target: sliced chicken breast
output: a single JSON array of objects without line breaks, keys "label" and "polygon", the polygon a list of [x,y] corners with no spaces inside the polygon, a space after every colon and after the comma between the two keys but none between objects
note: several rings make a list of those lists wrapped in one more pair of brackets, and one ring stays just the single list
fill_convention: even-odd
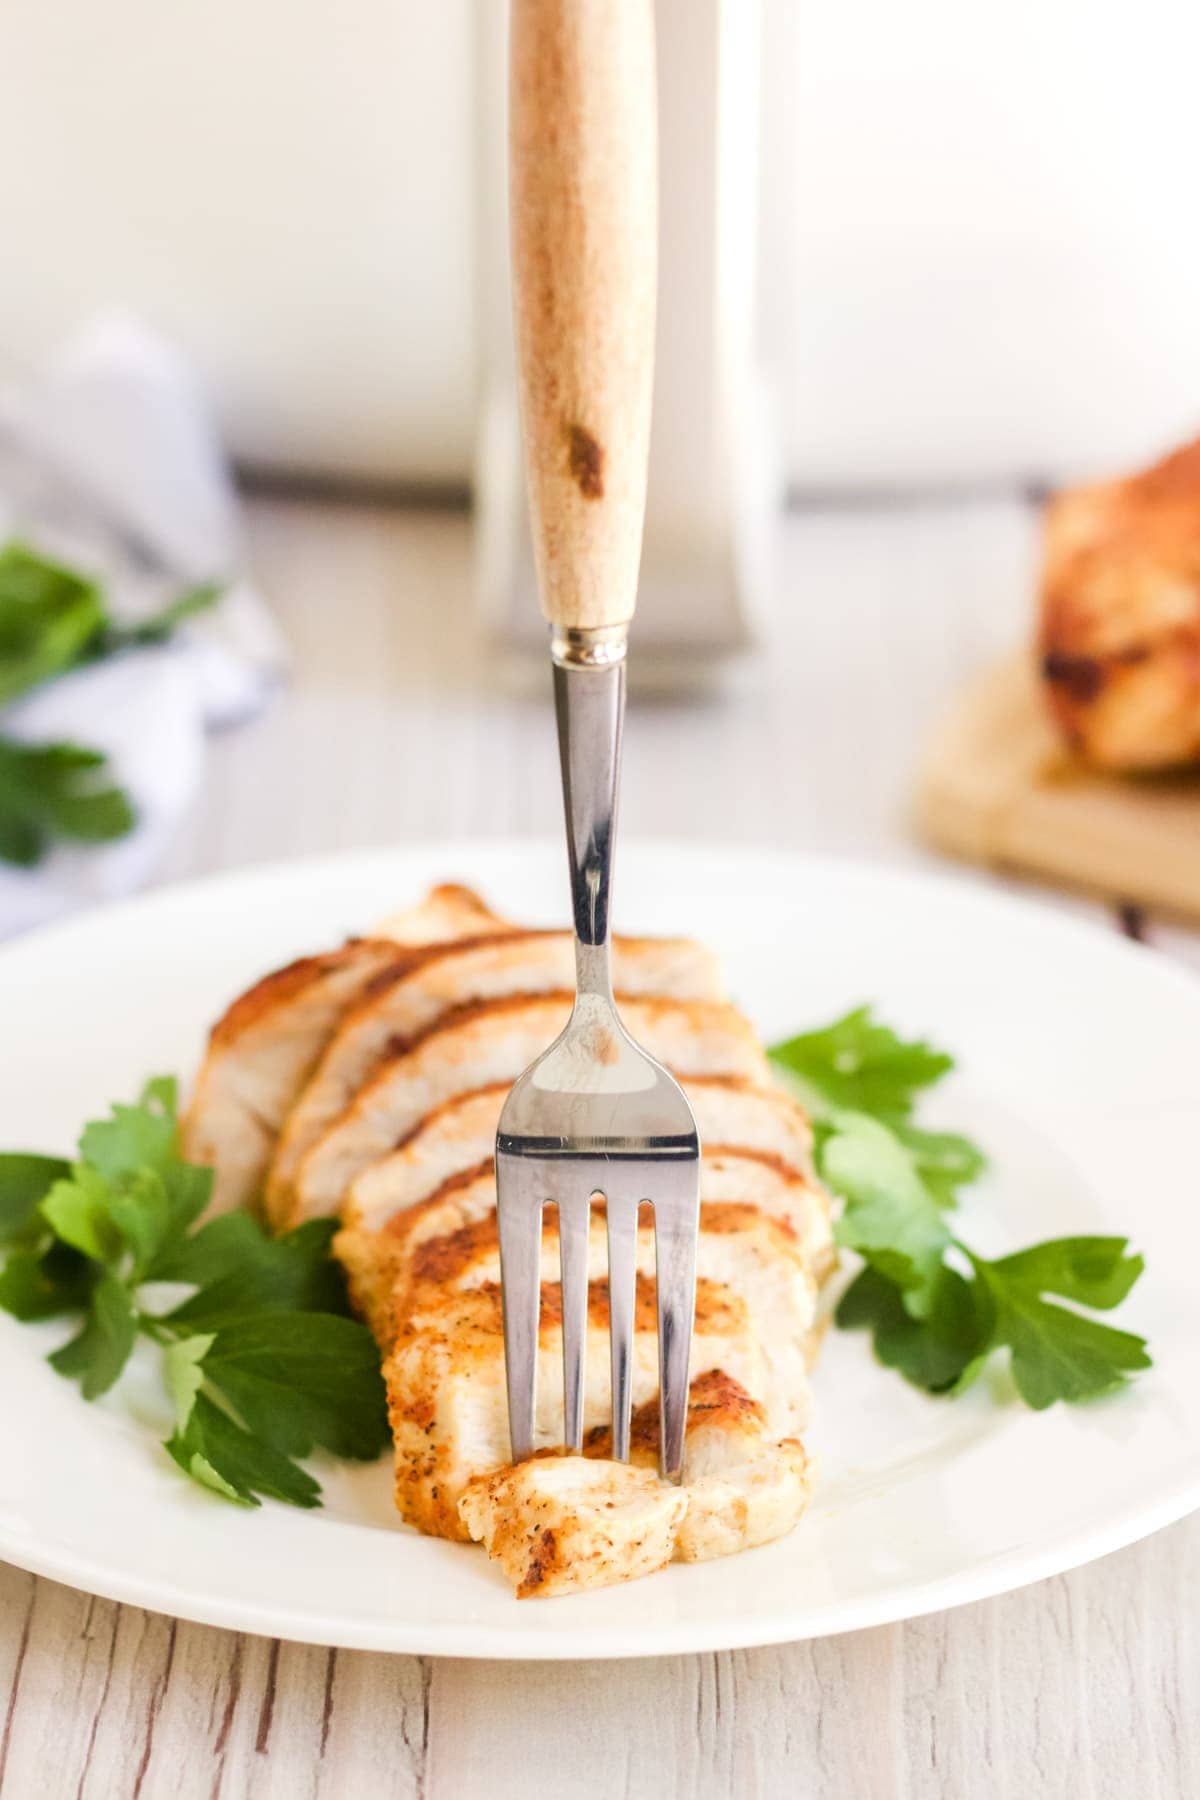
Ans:
[{"label": "sliced chicken breast", "polygon": [[689,1503],[682,1489],[660,1482],[653,1470],[576,1456],[551,1456],[522,1463],[470,1482],[458,1504],[465,1533],[483,1543],[521,1598],[548,1597],[612,1585],[655,1572],[672,1560],[678,1529]]},{"label": "sliced chicken breast", "polygon": [[[413,1257],[421,1246],[433,1239],[445,1238],[495,1211],[496,1197],[493,1160],[489,1157],[474,1168],[450,1178],[433,1195],[394,1215],[380,1231],[354,1226],[343,1227],[332,1245],[346,1272],[352,1300],[385,1350],[391,1343]],[[701,1166],[701,1201],[746,1205],[774,1220],[795,1245],[807,1274],[819,1285],[836,1261],[827,1193],[818,1184],[788,1172],[772,1159],[753,1152],[718,1151],[703,1154]]]},{"label": "sliced chicken breast", "polygon": [[[563,994],[493,1000],[451,1015],[382,1067],[341,1117],[310,1149],[297,1171],[294,1202],[286,1219],[275,1219],[277,1226],[337,1212],[353,1181],[363,1169],[403,1141],[431,1110],[455,1095],[503,1080],[510,1082],[560,1033],[569,1015],[574,995]],[[766,1059],[747,1020],[728,1004],[623,996],[620,1008],[631,1033],[654,1055],[680,1076],[726,1074],[762,1081],[767,1075]]]},{"label": "sliced chicken breast", "polygon": [[[402,1320],[385,1367],[397,1460],[397,1505],[420,1528],[457,1536],[461,1523],[454,1509],[466,1480],[502,1467],[509,1459],[495,1217],[482,1181],[465,1185],[458,1199],[464,1214],[480,1210],[455,1232],[426,1238],[416,1234],[402,1273]],[[691,1377],[720,1368],[759,1400],[773,1434],[792,1436],[808,1414],[807,1357],[815,1311],[815,1286],[786,1227],[747,1207],[711,1202],[702,1209]],[[553,1212],[548,1212],[543,1239],[542,1317],[539,1345],[536,1444],[550,1448],[560,1441],[562,1428],[561,1305]],[[609,1424],[607,1262],[603,1217],[596,1208],[589,1247],[589,1316],[584,1429]],[[639,1235],[639,1269],[633,1357],[634,1405],[650,1400],[657,1388],[656,1308],[652,1229],[648,1217]]]},{"label": "sliced chicken breast", "polygon": [[809,1495],[808,1464],[798,1440],[769,1441],[761,1407],[724,1371],[713,1370],[691,1383],[683,1485],[678,1487],[657,1480],[658,1399],[637,1410],[632,1423],[630,1464],[612,1462],[609,1433],[596,1433],[583,1456],[542,1456],[470,1481],[459,1502],[460,1520],[502,1569],[521,1599],[577,1592],[631,1580],[664,1566],[669,1560],[700,1561],[750,1548],[782,1536],[797,1523]]},{"label": "sliced chicken breast", "polygon": [[[492,1156],[500,1111],[512,1082],[509,1078],[451,1098],[426,1116],[400,1148],[369,1164],[353,1182],[340,1207],[341,1216],[348,1227],[378,1228],[395,1214],[427,1197],[446,1179]],[[703,1146],[734,1146],[773,1159],[783,1176],[804,1176],[814,1181],[811,1158],[812,1133],[805,1113],[783,1090],[734,1077],[690,1073],[682,1081],[695,1113]]]},{"label": "sliced chicken breast", "polygon": [[232,1004],[214,1028],[181,1131],[185,1156],[215,1169],[214,1212],[253,1203],[259,1198],[282,1123],[338,1023],[373,980],[386,970],[409,966],[428,940],[460,934],[467,926],[479,933],[507,929],[469,889],[435,887],[422,906],[395,916],[378,936],[349,942],[335,951],[298,960],[264,978]]},{"label": "sliced chicken breast", "polygon": [[[777,1431],[794,1430],[805,1420],[795,1396],[804,1395],[809,1337],[816,1318],[816,1286],[790,1228],[747,1205],[731,1202],[702,1202],[697,1249],[697,1279],[743,1304],[762,1348],[763,1384],[753,1390]],[[397,1265],[393,1297],[399,1323],[414,1322],[455,1294],[500,1287],[500,1262],[495,1204],[449,1234],[408,1240]],[[606,1281],[608,1266],[605,1208],[599,1203],[592,1208],[588,1252],[588,1283],[598,1290]],[[541,1281],[547,1289],[558,1283],[559,1271],[557,1213],[548,1207],[544,1220],[541,1249]],[[653,1289],[655,1254],[652,1208],[642,1209],[637,1242],[637,1269]],[[465,1189],[469,1205],[482,1206],[482,1190]]]},{"label": "sliced chicken breast", "polygon": [[280,970],[236,1002],[216,1028],[184,1128],[188,1154],[216,1165],[222,1205],[266,1195],[277,1228],[341,1210],[336,1250],[382,1348],[396,1459],[396,1504],[407,1521],[436,1536],[482,1540],[522,1596],[580,1591],[649,1573],[671,1559],[701,1560],[767,1541],[793,1526],[808,1495],[808,1464],[795,1433],[806,1416],[818,1286],[834,1260],[828,1197],[813,1174],[811,1130],[800,1106],[770,1083],[766,1058],[746,1019],[724,1002],[713,957],[687,940],[617,940],[614,975],[628,1029],[683,1080],[696,1113],[703,1145],[697,1290],[683,1487],[657,1479],[658,1359],[652,1207],[639,1221],[632,1375],[634,1410],[632,1463],[611,1461],[606,1218],[598,1202],[590,1226],[584,1456],[557,1454],[562,1428],[561,1302],[556,1211],[544,1216],[534,1458],[510,1467],[493,1152],[499,1112],[513,1080],[560,1032],[572,1006],[573,940],[569,934],[509,927],[468,890],[444,886],[411,912],[393,915],[369,938]]},{"label": "sliced chicken breast", "polygon": [[[272,1220],[288,1218],[294,1202],[293,1179],[305,1152],[339,1116],[383,1062],[449,1012],[466,1005],[516,994],[541,994],[568,990],[575,977],[574,935],[564,932],[524,932],[445,948],[413,968],[392,967],[370,982],[360,1002],[345,1016],[288,1117],[275,1152],[267,1186],[267,1213]],[[688,940],[617,939],[613,947],[614,983],[622,993],[703,1000],[718,1000],[723,992],[713,954]]]},{"label": "sliced chicken breast", "polygon": [[[499,1288],[493,1285],[424,1298],[399,1334],[384,1366],[396,1458],[396,1504],[404,1519],[426,1532],[465,1541],[470,1535],[456,1508],[467,1483],[476,1476],[493,1472],[510,1462]],[[721,1367],[751,1393],[763,1392],[767,1384],[766,1358],[743,1301],[722,1286],[698,1280],[690,1375]],[[536,1446],[552,1448],[562,1442],[561,1294],[557,1283],[543,1286],[537,1374]],[[585,1429],[608,1423],[609,1416],[607,1283],[599,1282],[589,1288]],[[656,1302],[653,1281],[639,1276],[631,1363],[634,1406],[650,1401],[657,1390]],[[807,1391],[789,1396],[788,1415],[804,1412]]]}]

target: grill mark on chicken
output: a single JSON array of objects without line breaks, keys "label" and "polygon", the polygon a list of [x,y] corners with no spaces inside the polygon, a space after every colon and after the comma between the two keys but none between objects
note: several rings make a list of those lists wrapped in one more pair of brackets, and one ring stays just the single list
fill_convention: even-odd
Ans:
[{"label": "grill mark on chicken", "polygon": [[388,1236],[401,1237],[407,1234],[414,1214],[434,1208],[474,1185],[478,1181],[494,1174],[494,1157],[490,1157],[472,1168],[449,1177],[417,1208],[412,1208],[395,1214],[382,1229]]},{"label": "grill mark on chicken", "polygon": [[[444,1031],[451,1031],[478,1019],[499,1017],[519,1012],[533,1002],[555,1002],[567,1007],[573,1005],[575,997],[573,990],[551,988],[532,992],[520,992],[467,1002],[447,1008],[420,1031],[409,1036],[390,1039],[387,1054],[375,1074],[382,1074],[388,1065],[418,1050],[432,1037]],[[735,1010],[722,1002],[689,1001],[667,997],[618,991],[614,997],[618,1008],[636,1007],[644,1020],[649,1022],[670,1016],[682,1007],[694,1007],[699,1011],[708,1006],[725,1010],[733,1018]],[[752,1086],[747,1077],[720,1077],[724,1081],[739,1081]]]},{"label": "grill mark on chicken", "polygon": [[228,1048],[276,1007],[295,997],[324,976],[379,956],[394,958],[399,948],[384,941],[358,938],[349,940],[338,950],[299,958],[266,976],[232,1002],[210,1031],[208,1044],[215,1048]]},{"label": "grill mark on chicken", "polygon": [[396,958],[395,962],[371,977],[365,984],[358,1002],[348,1013],[343,1023],[343,1028],[371,1009],[383,995],[425,967],[448,956],[496,944],[506,944],[534,935],[515,928],[420,946]]}]

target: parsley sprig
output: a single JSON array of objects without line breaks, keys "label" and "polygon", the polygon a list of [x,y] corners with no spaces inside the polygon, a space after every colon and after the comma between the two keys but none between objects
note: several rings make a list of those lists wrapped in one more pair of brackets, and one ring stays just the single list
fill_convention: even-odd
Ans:
[{"label": "parsley sprig", "polygon": [[24,1322],[77,1314],[80,1327],[49,1359],[59,1374],[78,1381],[83,1398],[93,1401],[114,1386],[140,1337],[159,1347],[165,1384],[175,1410],[175,1427],[164,1448],[187,1475],[226,1498],[253,1506],[266,1495],[304,1507],[319,1505],[320,1485],[299,1461],[320,1448],[350,1459],[372,1460],[388,1441],[385,1399],[376,1346],[365,1328],[350,1317],[340,1272],[328,1256],[333,1222],[313,1221],[278,1239],[268,1238],[249,1213],[231,1213],[197,1224],[211,1194],[212,1171],[185,1162],[179,1154],[175,1083],[162,1078],[149,1082],[135,1105],[115,1105],[109,1118],[85,1126],[76,1163],[32,1155],[0,1155],[0,1237],[9,1247],[0,1277],[0,1306]]},{"label": "parsley sprig", "polygon": [[[99,584],[16,541],[0,549],[0,707],[69,670],[141,646],[164,642],[183,620],[214,605],[221,590],[210,584],[185,592],[151,617],[127,628],[114,623]],[[122,837],[133,827],[134,812],[127,794],[113,783],[105,754],[70,742],[26,744],[0,734],[0,861],[25,867],[37,865],[55,840],[94,844]]]},{"label": "parsley sprig", "polygon": [[38,864],[54,839],[93,844],[125,836],[134,823],[134,811],[128,795],[112,781],[106,755],[68,742],[26,745],[0,735],[0,859],[24,868]]},{"label": "parsley sprig", "polygon": [[1117,1307],[1136,1282],[1145,1264],[1119,1236],[1080,1236],[1049,1240],[998,1259],[983,1259],[950,1224],[962,1188],[978,1177],[987,1163],[978,1146],[958,1134],[927,1131],[912,1120],[918,1098],[954,1067],[952,1057],[922,1041],[906,1042],[862,1006],[825,1028],[794,1037],[772,1048],[773,1061],[813,1112],[819,1172],[844,1205],[836,1226],[837,1241],[861,1255],[863,1267],[842,1297],[834,1317],[841,1328],[870,1330],[878,1360],[931,1394],[959,1393],[972,1382],[995,1351],[1007,1348],[1016,1391],[1034,1409],[1092,1398],[1124,1385],[1131,1375],[1150,1366],[1145,1340],[1087,1315]]}]

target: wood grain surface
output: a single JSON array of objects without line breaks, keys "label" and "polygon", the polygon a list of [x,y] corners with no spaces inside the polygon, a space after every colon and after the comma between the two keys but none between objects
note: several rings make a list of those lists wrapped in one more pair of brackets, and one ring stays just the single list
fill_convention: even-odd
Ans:
[{"label": "wood grain surface", "polygon": [[918,778],[918,821],[925,838],[939,850],[996,868],[1029,872],[1047,881],[1103,895],[1124,889],[1138,905],[1200,923],[1200,781],[1178,775],[1127,777],[1092,769],[1068,752],[1050,716],[1032,651],[1026,646],[970,680],[933,731]]},{"label": "wood grain surface", "polygon": [[[777,1649],[616,1664],[511,1665],[396,1657],[283,1644],[182,1623],[89,1597],[0,1565],[0,1795],[6,1800],[360,1799],[493,1800],[796,1796],[803,1800],[1052,1800],[1174,1800],[1200,1793],[1200,1517],[1077,1572],[995,1600],[905,1624]],[[466,834],[525,835],[557,829],[559,800],[545,675],[502,689],[471,629],[469,528],[462,517],[272,504],[251,511],[252,552],[296,654],[294,681],[268,716],[215,742],[204,800],[174,852],[172,876],[357,845]],[[688,704],[632,701],[626,759],[623,830],[825,849],[927,864],[909,829],[912,773],[922,732],[969,672],[1014,642],[1025,616],[1034,521],[1018,501],[793,515],[781,527],[771,654],[735,673],[722,697]],[[1139,931],[1149,948],[1200,965],[1200,939],[1147,915],[1065,898],[1054,903]]]}]

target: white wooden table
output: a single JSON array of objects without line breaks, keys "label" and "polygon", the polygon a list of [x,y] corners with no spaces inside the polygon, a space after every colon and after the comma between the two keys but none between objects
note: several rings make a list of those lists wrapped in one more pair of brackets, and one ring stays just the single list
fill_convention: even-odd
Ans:
[{"label": "white wooden table", "polygon": [[[1096,1565],[1009,1596],[920,1621],[792,1647],[657,1661],[555,1667],[442,1661],[286,1645],[172,1621],[86,1596],[0,1565],[0,1795],[5,1800],[192,1800],[192,1796],[462,1800],[541,1796],[799,1795],[805,1800],[888,1800],[892,1796],[1070,1796],[1072,1800],[1171,1800],[1200,1790],[1200,1516]],[[250,509],[254,561],[295,649],[295,683],[266,718],[214,745],[205,800],[177,847],[171,877],[336,848],[466,834],[535,834],[558,828],[557,774],[544,681],[520,691],[497,683],[471,633],[469,531],[463,516],[259,502]],[[821,848],[915,860],[905,816],[914,754],[928,720],[965,674],[1025,628],[1036,520],[1017,498],[949,506],[793,515],[781,524],[772,656],[737,673],[722,696],[693,704],[634,704],[628,731],[623,831]],[[1200,964],[1197,940],[1148,920],[1148,940]]]}]

